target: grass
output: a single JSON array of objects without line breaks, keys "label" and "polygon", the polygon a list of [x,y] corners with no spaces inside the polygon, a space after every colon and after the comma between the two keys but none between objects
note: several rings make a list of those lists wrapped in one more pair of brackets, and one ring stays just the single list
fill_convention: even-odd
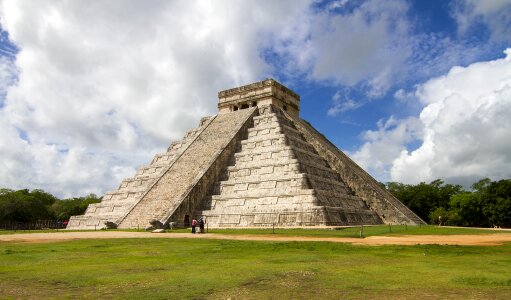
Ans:
[{"label": "grass", "polygon": [[[417,226],[395,225],[390,226],[386,225],[378,226],[363,226],[363,236],[368,237],[368,236],[389,235],[393,236],[402,235],[442,235],[465,234],[511,233],[511,231],[495,229],[483,229],[460,227],[443,227],[428,225]],[[207,233],[234,234],[276,234],[286,236],[305,236],[338,237],[360,237],[361,227],[315,228],[277,228],[233,229],[210,229]],[[0,230],[0,234],[30,233],[51,232],[57,232],[57,230],[19,230],[15,232],[14,230]],[[179,233],[188,233],[191,229],[175,229],[168,232]],[[70,232],[66,230],[58,230],[58,232]],[[121,231],[138,231],[135,229]]]},{"label": "grass", "polygon": [[511,244],[493,247],[445,246],[436,245],[396,246],[357,246],[346,244],[318,242],[278,242],[188,239],[156,239],[143,239],[81,240],[40,244],[0,243],[0,298],[32,298],[36,299],[59,298],[206,299],[291,299],[344,298],[349,299],[372,298],[440,298],[507,299],[511,293]]},{"label": "grass", "polygon": [[324,229],[316,229],[312,228],[308,229],[299,228],[295,229],[269,228],[253,229],[215,229],[209,230],[209,233],[236,234],[274,234],[289,236],[313,236],[336,237],[360,237],[361,231],[364,237],[385,235],[389,236],[408,235],[442,235],[465,234],[478,234],[501,233],[509,233],[510,231],[456,227],[443,227],[427,225],[423,226],[417,226],[395,225],[389,226],[385,224],[380,226],[347,227],[343,227]]}]

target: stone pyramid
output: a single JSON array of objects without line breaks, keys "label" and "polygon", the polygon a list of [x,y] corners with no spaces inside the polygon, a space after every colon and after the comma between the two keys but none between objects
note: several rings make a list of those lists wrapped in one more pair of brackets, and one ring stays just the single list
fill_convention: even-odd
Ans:
[{"label": "stone pyramid", "polygon": [[97,229],[105,227],[106,222],[113,222],[120,228],[145,228],[155,220],[164,225],[174,223],[187,226],[192,218],[204,217],[209,227],[320,226],[367,225],[388,223],[399,224],[423,224],[422,220],[381,186],[380,184],[304,120],[299,118],[300,96],[272,79],[224,91],[219,93],[219,113],[212,117],[203,118],[197,128],[188,132],[181,141],[173,142],[165,153],[156,155],[150,165],[141,167],[134,177],[123,180],[117,190],[105,194],[101,203],[89,205],[84,215],[71,217],[67,229]]}]

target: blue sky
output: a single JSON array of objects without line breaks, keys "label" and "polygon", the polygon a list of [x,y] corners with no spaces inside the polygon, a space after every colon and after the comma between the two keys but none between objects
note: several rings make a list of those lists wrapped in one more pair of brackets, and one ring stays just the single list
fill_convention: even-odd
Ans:
[{"label": "blue sky", "polygon": [[197,126],[200,117],[216,113],[216,94],[220,90],[273,77],[301,95],[301,115],[380,181],[427,182],[439,178],[466,186],[481,178],[501,179],[511,177],[511,88],[511,43],[511,0],[395,1],[348,0],[332,1],[227,1],[223,2],[167,1],[20,1],[2,0],[0,4],[0,158],[0,185],[9,188],[42,188],[61,196],[75,196],[91,193],[101,194],[116,187],[122,179],[133,175],[138,166],[149,163],[153,155],[164,150],[172,140],[180,139],[185,131]]}]

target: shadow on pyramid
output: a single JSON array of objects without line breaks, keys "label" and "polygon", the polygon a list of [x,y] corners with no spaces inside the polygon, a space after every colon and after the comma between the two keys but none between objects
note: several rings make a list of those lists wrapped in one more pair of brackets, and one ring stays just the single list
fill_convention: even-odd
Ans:
[{"label": "shadow on pyramid", "polygon": [[219,114],[201,119],[199,126],[187,133],[181,141],[173,142],[165,153],[156,155],[150,165],[141,167],[134,177],[123,180],[118,189],[105,194],[101,203],[89,205],[84,215],[71,217],[67,229],[98,229],[106,227],[130,228],[165,227],[172,223],[181,226],[188,226],[192,218],[204,218],[209,227],[262,227],[277,226],[284,227],[373,225],[380,224],[424,224],[422,220],[381,186],[380,184],[304,120],[299,118],[300,97],[271,78],[263,81],[219,92]]}]

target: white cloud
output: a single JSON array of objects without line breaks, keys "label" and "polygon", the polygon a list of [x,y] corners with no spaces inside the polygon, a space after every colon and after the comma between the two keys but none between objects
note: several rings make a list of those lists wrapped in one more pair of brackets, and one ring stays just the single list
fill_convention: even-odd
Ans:
[{"label": "white cloud", "polygon": [[378,130],[367,130],[363,135],[364,144],[356,151],[349,154],[353,159],[365,169],[379,180],[384,182],[390,180],[390,169],[394,160],[401,152],[406,150],[406,144],[418,139],[422,131],[422,125],[418,119],[413,117],[400,120],[392,116],[386,120],[379,120],[377,124]]},{"label": "white cloud", "polygon": [[345,96],[343,97],[339,91],[333,95],[332,100],[332,106],[328,109],[327,114],[327,115],[332,117],[336,116],[341,113],[352,110],[356,109],[362,105],[363,104],[359,102]]},{"label": "white cloud", "polygon": [[511,0],[461,0],[455,7],[453,14],[458,24],[458,29],[461,34],[465,34],[480,22],[488,26],[490,33],[490,38],[497,41],[511,41]]},{"label": "white cloud", "polygon": [[379,1],[365,1],[350,13],[336,14],[329,12],[319,12],[313,15],[306,21],[310,23],[308,33],[300,35],[295,39],[295,43],[304,46],[288,47],[284,49],[293,57],[298,57],[300,62],[297,66],[306,72],[311,79],[319,81],[330,81],[334,83],[352,86],[362,83],[367,84],[369,91],[368,96],[378,96],[385,92],[392,85],[391,78],[401,71],[407,58],[411,53],[409,37],[409,25],[406,18],[408,7],[405,1],[390,1],[383,4]]},{"label": "white cloud", "polygon": [[[275,72],[281,72],[292,78],[306,76],[308,81],[340,85],[344,88],[362,88],[369,97],[379,97],[410,75],[428,77],[457,62],[472,61],[479,51],[474,48],[468,50],[441,36],[413,36],[408,18],[408,3],[403,0],[384,2],[373,0],[358,2],[334,1],[322,11],[312,7],[310,1],[225,1],[221,3],[200,1],[149,1],[120,0],[87,2],[79,1],[50,1],[0,0],[0,23],[20,50],[14,60],[0,57],[0,156],[3,160],[0,172],[0,182],[8,187],[44,188],[61,196],[77,195],[91,192],[102,193],[117,186],[121,178],[133,175],[136,166],[149,162],[154,153],[164,150],[171,140],[179,139],[185,131],[196,126],[200,117],[216,113],[216,93],[220,90],[264,78]],[[405,149],[401,144],[413,139],[419,130],[412,118],[382,123],[376,133],[366,135],[366,149],[357,156],[371,166],[368,156],[377,156],[378,166],[388,166],[391,158]],[[333,98],[329,116],[357,108],[363,102],[339,95]],[[376,145],[384,143],[387,138],[391,139],[388,150],[378,153]],[[277,55],[279,61],[265,61],[265,54]]]},{"label": "white cloud", "polygon": [[[179,139],[184,132],[196,126],[200,117],[216,113],[216,94],[219,90],[261,79],[272,73],[272,68],[260,54],[273,41],[299,30],[292,27],[293,21],[310,9],[308,1],[278,1],[245,2],[233,1],[219,3],[199,1],[96,1],[92,3],[80,1],[6,1],[0,2],[0,18],[3,29],[9,32],[10,38],[19,48],[15,61],[18,83],[10,84],[1,113],[0,129],[1,133],[0,154],[5,165],[0,171],[0,182],[7,187],[43,188],[64,197],[91,192],[101,193],[116,187],[122,177],[133,176],[135,166],[147,163],[156,152],[164,150],[171,140]],[[11,76],[6,70],[3,60],[0,64],[0,79]]]},{"label": "white cloud", "polygon": [[[434,78],[418,86],[413,96],[403,90],[399,90],[394,94],[397,99],[405,100],[409,98],[419,99],[424,106],[419,118],[411,117],[401,120],[390,117],[387,121],[380,120],[377,125],[379,129],[366,131],[363,136],[364,144],[351,156],[378,179],[382,181],[395,181],[409,183],[427,182],[440,178],[449,182],[462,184],[467,187],[475,181],[488,176],[494,180],[511,177],[511,122],[509,118],[511,114],[511,49],[506,49],[506,58],[491,61],[474,63],[466,67],[453,67],[446,75]],[[414,145],[419,141],[418,148],[410,150],[406,146]]]},{"label": "white cloud", "polygon": [[346,5],[349,1],[347,0],[337,0],[329,3],[327,7],[328,10],[333,10],[345,7]]},{"label": "white cloud", "polygon": [[15,78],[16,72],[15,67],[11,60],[3,56],[0,56],[0,96],[2,99],[1,95],[6,93],[8,87],[11,86]]},{"label": "white cloud", "polygon": [[391,171],[392,180],[406,182],[427,181],[442,178],[467,185],[485,176],[494,179],[509,178],[511,174],[511,125],[509,118],[511,114],[511,49],[507,49],[506,58],[472,64],[465,68],[455,66],[447,75],[432,79],[420,86],[416,94],[425,105],[420,115],[421,122],[424,127],[421,146],[413,152],[403,150],[393,163]]}]

